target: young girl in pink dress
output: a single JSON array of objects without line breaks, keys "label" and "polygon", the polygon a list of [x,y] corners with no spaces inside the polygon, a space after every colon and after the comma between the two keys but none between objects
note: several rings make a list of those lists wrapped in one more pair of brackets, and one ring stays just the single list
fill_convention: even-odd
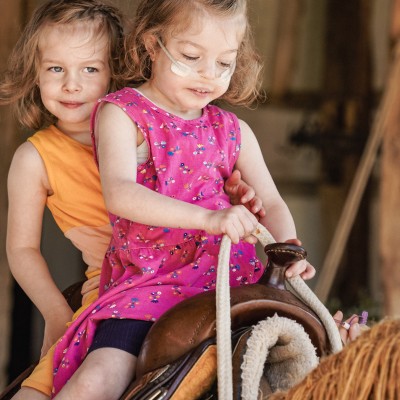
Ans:
[{"label": "young girl in pink dress", "polygon": [[[242,205],[232,206],[223,190],[224,182],[236,168],[240,170],[245,181],[252,186],[263,202],[266,212],[260,221],[280,243],[297,237],[291,214],[277,190],[263,159],[259,145],[250,127],[231,113],[213,104],[218,98],[234,105],[250,105],[258,95],[260,63],[252,44],[245,0],[143,0],[138,8],[135,29],[128,41],[128,55],[131,60],[129,79],[139,82],[136,88],[126,88],[104,97],[93,115],[94,139],[106,206],[109,211],[113,234],[103,265],[100,286],[100,298],[74,322],[57,346],[54,362],[54,393],[58,399],[82,398],[87,399],[118,399],[134,375],[136,360],[143,338],[153,322],[174,305],[196,294],[215,289],[219,247],[223,233],[228,235],[233,243],[230,261],[230,286],[247,285],[257,282],[265,270],[256,256],[254,245],[243,240],[251,235],[258,221],[255,216]],[[287,272],[288,276],[300,274],[304,279],[311,278],[316,270],[304,260],[291,266]],[[119,379],[107,380],[111,372]]]}]

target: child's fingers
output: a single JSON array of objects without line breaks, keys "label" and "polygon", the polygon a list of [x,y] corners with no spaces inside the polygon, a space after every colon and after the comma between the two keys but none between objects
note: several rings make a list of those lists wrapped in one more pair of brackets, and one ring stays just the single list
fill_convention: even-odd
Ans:
[{"label": "child's fingers", "polygon": [[285,243],[292,244],[299,246],[301,246],[302,242],[299,239],[295,238],[293,239],[289,239],[285,241]]},{"label": "child's fingers", "polygon": [[232,243],[235,244],[239,243],[240,239],[240,238],[245,236],[245,230],[240,220],[233,220],[227,225],[226,229],[226,233],[229,238],[230,238]]},{"label": "child's fingers", "polygon": [[305,271],[306,269],[305,260],[301,260],[290,265],[287,269],[285,274],[287,278],[288,278],[299,275]]},{"label": "child's fingers", "polygon": [[316,272],[315,268],[310,264],[307,261],[307,266],[305,272],[304,272],[300,274],[302,278],[302,279],[306,280],[310,279],[314,277]]},{"label": "child's fingers", "polygon": [[233,201],[239,201],[236,197],[239,189],[240,176],[240,172],[238,171],[234,171],[232,175],[226,180],[224,187],[225,192],[231,197],[233,196],[232,202]]},{"label": "child's fingers", "polygon": [[333,316],[333,318],[337,326],[339,327],[339,326],[343,319],[343,314],[339,309]]},{"label": "child's fingers", "polygon": [[360,326],[358,322],[354,322],[350,327],[348,333],[348,340],[352,341],[356,339],[361,333]]},{"label": "child's fingers", "polygon": [[310,264],[309,264],[307,260],[301,260],[297,262],[292,264],[286,271],[286,277],[288,278],[299,275],[305,280],[310,279],[315,275],[315,268]]},{"label": "child's fingers", "polygon": [[[240,198],[241,204],[245,204],[254,200],[254,199],[258,199],[253,188],[249,186],[247,186],[244,193],[241,198],[241,200]],[[242,192],[244,190],[243,188]],[[261,203],[261,200],[260,201]]]},{"label": "child's fingers", "polygon": [[[238,210],[237,219],[234,219],[230,225],[229,229],[227,232],[228,236],[229,236],[234,244],[238,243],[241,238],[249,238],[254,231],[257,225],[258,221],[256,217],[248,210],[244,206],[242,209]],[[254,239],[248,239],[251,241]]]},{"label": "child's fingers", "polygon": [[[305,280],[310,279],[314,276],[316,272],[314,267],[306,260],[305,259],[294,263],[286,270],[286,277],[288,278],[299,275]],[[285,241],[285,243],[293,244],[299,246],[301,246],[301,242],[299,239],[295,238],[294,239],[290,239]]]},{"label": "child's fingers", "polygon": [[258,241],[256,237],[252,235],[249,235],[245,237],[244,236],[243,240],[248,243],[251,244],[256,244],[257,242]]},{"label": "child's fingers", "polygon": [[343,321],[343,312],[337,311],[333,317],[338,327],[340,336],[343,343],[345,345],[351,341],[355,340],[361,333],[360,326],[358,322],[358,317],[355,313],[349,318]]},{"label": "child's fingers", "polygon": [[343,320],[343,314],[339,309],[333,316],[333,318],[335,322],[339,332],[343,345],[347,344],[349,334],[347,329],[347,320],[345,323]]},{"label": "child's fingers", "polygon": [[239,184],[241,179],[241,174],[239,170],[234,170],[232,173],[230,178],[228,178],[228,180],[231,179],[234,184],[235,185]]},{"label": "child's fingers", "polygon": [[228,188],[232,191],[237,191],[239,183],[240,183],[241,177],[240,171],[236,170],[235,169],[232,174],[227,180],[225,184],[226,188]]},{"label": "child's fingers", "polygon": [[262,218],[265,217],[266,213],[266,212],[264,207],[261,207],[259,211],[258,210],[257,215],[260,217],[258,218]]},{"label": "child's fingers", "polygon": [[249,208],[252,213],[255,214],[259,213],[263,206],[262,202],[260,198],[256,196],[249,201]]},{"label": "child's fingers", "polygon": [[235,244],[239,243],[240,237],[241,236],[236,227],[232,224],[228,225],[230,226],[227,226],[225,233],[230,239],[233,244]]}]

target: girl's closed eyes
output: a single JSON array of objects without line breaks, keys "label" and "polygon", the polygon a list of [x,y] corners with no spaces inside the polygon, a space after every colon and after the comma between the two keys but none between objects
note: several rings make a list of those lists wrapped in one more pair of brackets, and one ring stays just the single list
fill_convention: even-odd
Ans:
[{"label": "girl's closed eyes", "polygon": [[[194,64],[194,65],[200,61],[202,57],[198,56],[192,56],[182,53],[181,56],[186,60]],[[220,61],[216,61],[216,64],[222,68],[227,69],[231,68],[232,64],[233,66],[234,61],[228,62]]]}]

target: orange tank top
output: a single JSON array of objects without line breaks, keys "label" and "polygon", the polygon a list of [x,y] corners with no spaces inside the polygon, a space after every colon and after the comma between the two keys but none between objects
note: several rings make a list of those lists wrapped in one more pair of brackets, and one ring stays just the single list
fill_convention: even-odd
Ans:
[{"label": "orange tank top", "polygon": [[52,195],[48,196],[46,204],[53,216],[55,221],[68,239],[82,252],[83,258],[88,267],[86,275],[89,279],[84,285],[83,292],[87,294],[98,288],[98,275],[100,274],[102,262],[111,237],[111,229],[101,190],[99,173],[93,157],[92,147],[79,143],[63,133],[53,125],[36,133],[28,139],[36,148],[44,162],[50,184],[53,191]]}]

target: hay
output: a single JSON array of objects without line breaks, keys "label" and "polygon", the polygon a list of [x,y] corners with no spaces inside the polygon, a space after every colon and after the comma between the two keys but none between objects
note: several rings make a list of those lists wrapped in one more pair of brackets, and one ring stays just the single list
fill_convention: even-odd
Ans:
[{"label": "hay", "polygon": [[267,398],[271,400],[365,400],[373,399],[380,400],[400,400],[400,319],[387,319],[380,322],[364,333],[356,340],[343,349],[340,353],[329,356],[322,360],[318,367],[314,370],[299,384],[286,392],[277,392]]}]

